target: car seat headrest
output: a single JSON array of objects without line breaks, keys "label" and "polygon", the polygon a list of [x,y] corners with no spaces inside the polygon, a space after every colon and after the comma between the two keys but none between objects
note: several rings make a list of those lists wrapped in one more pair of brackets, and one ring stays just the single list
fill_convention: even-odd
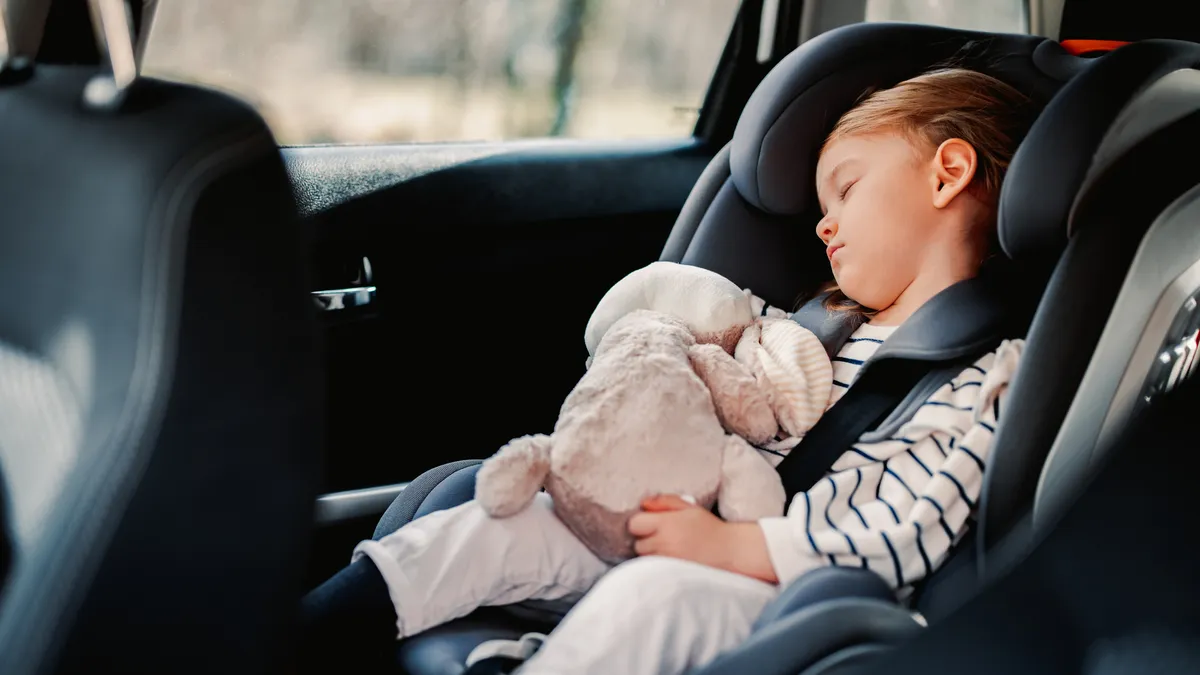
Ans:
[{"label": "car seat headrest", "polygon": [[1052,41],[1038,41],[1022,35],[1001,35],[921,25],[890,23],[863,23],[831,31],[805,42],[771,70],[751,95],[735,129],[729,162],[732,180],[743,199],[760,210],[777,215],[797,215],[816,207],[814,172],[819,149],[837,119],[867,91],[892,85],[937,65],[956,65],[980,70],[1020,88],[1042,106],[1086,60],[1067,54]]},{"label": "car seat headrest", "polygon": [[1000,244],[1009,258],[1054,259],[1065,246],[1068,238],[1068,216],[1099,146],[1115,119],[1136,93],[1172,71],[1200,65],[1200,44],[1171,40],[1151,40],[1131,44],[1112,51],[1067,83],[1057,97],[1048,104],[1015,154],[1001,189],[998,218]]}]

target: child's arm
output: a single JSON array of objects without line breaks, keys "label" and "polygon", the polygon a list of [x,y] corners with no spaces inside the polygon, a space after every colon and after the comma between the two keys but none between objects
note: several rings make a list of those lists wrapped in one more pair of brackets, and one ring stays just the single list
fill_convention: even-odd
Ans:
[{"label": "child's arm", "polygon": [[[841,458],[834,470],[861,479],[843,492],[843,499],[854,498],[829,510],[832,478],[827,478],[794,499],[787,516],[750,523],[726,523],[706,510],[674,497],[660,497],[643,503],[644,512],[632,516],[629,526],[639,555],[662,555],[689,560],[771,582],[786,584],[810,570],[833,564],[871,568],[897,588],[926,577],[941,563],[962,534],[982,488],[982,479],[1007,385],[1015,371],[1022,343],[1010,341],[972,366],[934,396],[934,401],[902,430],[899,439],[869,446],[873,449],[890,444],[899,450],[889,458],[861,459],[857,466],[845,466]],[[910,446],[902,439],[909,428],[926,434]],[[913,457],[914,472],[907,474],[899,461],[901,457]]]},{"label": "child's arm", "polygon": [[[941,464],[927,464],[930,475],[919,485],[912,475],[880,486],[908,485],[913,492],[905,504],[867,480],[850,486],[865,499],[854,499],[855,509],[835,519],[826,507],[832,479],[825,479],[811,490],[795,497],[787,515],[746,523],[728,523],[707,510],[669,495],[643,502],[644,511],[630,518],[629,530],[638,540],[634,547],[639,555],[663,555],[692,561],[774,583],[786,584],[807,572],[830,564],[871,568],[897,588],[931,574],[963,532],[982,488],[981,462],[987,462],[999,401],[989,400],[980,410],[979,420],[964,433],[940,441],[932,435],[910,448],[921,457],[946,453]],[[855,468],[861,476],[895,476],[884,461]]]},{"label": "child's arm", "polygon": [[[982,489],[982,479],[1004,395],[1020,354],[1020,344],[1010,342],[960,375],[925,408],[890,441],[858,446],[879,454],[870,459],[852,454],[837,461],[834,474],[795,498],[786,517],[759,520],[775,575],[784,584],[815,568],[830,565],[868,567],[899,588],[931,574],[964,532]],[[906,434],[918,439],[907,445]],[[836,490],[839,477],[843,488]]]}]

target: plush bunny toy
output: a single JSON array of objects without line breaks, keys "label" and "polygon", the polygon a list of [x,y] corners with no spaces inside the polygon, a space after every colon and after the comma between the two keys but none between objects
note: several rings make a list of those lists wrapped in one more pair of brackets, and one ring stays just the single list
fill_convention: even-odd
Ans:
[{"label": "plush bunny toy", "polygon": [[517,437],[484,463],[477,476],[476,499],[492,517],[509,517],[526,507],[542,487],[551,494],[557,516],[600,558],[615,563],[634,556],[633,541],[625,526],[644,498],[658,494],[680,494],[709,509],[715,504],[726,521],[749,521],[783,514],[785,494],[777,472],[751,444],[773,440],[781,430],[790,436],[802,435],[825,410],[832,385],[832,369],[821,343],[813,334],[788,319],[765,319],[754,316],[749,295],[721,275],[692,266],[658,261],[623,278],[602,298],[586,328],[587,371],[565,400],[552,434]]}]

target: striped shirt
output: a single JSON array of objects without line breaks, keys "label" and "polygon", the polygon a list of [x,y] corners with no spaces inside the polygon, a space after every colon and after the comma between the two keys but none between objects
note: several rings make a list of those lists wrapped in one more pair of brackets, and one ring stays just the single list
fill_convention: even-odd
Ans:
[{"label": "striped shirt", "polygon": [[844,395],[856,378],[862,366],[882,345],[887,338],[896,330],[896,326],[874,326],[864,323],[851,336],[832,361],[833,371],[833,387],[831,391],[830,405],[834,404]]},{"label": "striped shirt", "polygon": [[[848,340],[832,360],[833,384],[830,390],[830,396],[826,409],[841,399],[856,378],[862,366],[894,331],[897,327],[891,326],[885,327],[863,324]],[[757,446],[758,450],[773,466],[777,466],[790,451],[799,444],[803,437],[790,437],[781,430],[779,434],[770,442]],[[826,359],[826,353],[822,351],[819,358]]]},{"label": "striped shirt", "polygon": [[[815,568],[830,565],[870,568],[900,591],[933,572],[946,558],[952,546],[964,535],[982,489],[982,479],[1007,387],[1016,369],[1024,342],[1010,339],[968,367],[935,392],[890,438],[857,442],[836,461],[824,479],[792,500],[785,516],[760,520],[771,560],[782,585]],[[834,359],[833,405],[852,386],[861,367],[896,329],[865,324],[855,332]],[[771,464],[779,464],[787,449],[763,450]]]}]

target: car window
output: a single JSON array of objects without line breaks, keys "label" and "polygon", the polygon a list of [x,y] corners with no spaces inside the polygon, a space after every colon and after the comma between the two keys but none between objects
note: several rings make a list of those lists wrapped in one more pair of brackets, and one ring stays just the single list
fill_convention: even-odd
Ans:
[{"label": "car window", "polygon": [[159,4],[142,65],[147,75],[208,85],[229,91],[257,106],[282,144],[427,142],[548,137],[613,138],[691,135],[700,105],[731,28],[740,0],[170,0]]},{"label": "car window", "polygon": [[1028,33],[1027,0],[866,0],[865,19],[869,21],[893,21],[923,23],[963,29],[1007,33]]}]

